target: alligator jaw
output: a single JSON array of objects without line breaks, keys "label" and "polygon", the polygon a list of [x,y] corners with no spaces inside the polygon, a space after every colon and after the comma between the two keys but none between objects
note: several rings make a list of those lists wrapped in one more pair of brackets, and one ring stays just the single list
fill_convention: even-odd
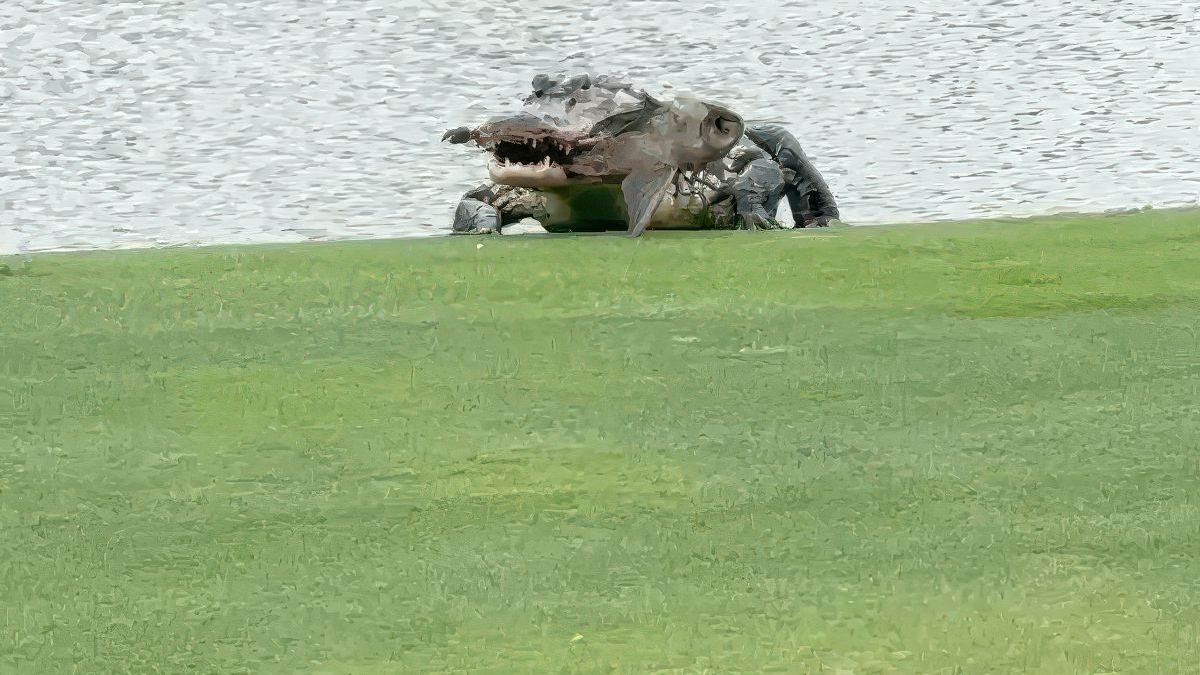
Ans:
[{"label": "alligator jaw", "polygon": [[494,158],[488,162],[489,175],[493,182],[499,184],[530,188],[553,187],[561,187],[577,181],[570,180],[562,166],[550,163],[548,157],[543,163],[531,164],[514,163],[510,161],[506,163]]}]

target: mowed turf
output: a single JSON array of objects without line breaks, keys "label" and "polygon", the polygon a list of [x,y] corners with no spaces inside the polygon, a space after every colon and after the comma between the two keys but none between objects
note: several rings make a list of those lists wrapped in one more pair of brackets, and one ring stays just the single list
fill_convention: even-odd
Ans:
[{"label": "mowed turf", "polygon": [[0,672],[406,673],[410,672],[1183,673],[1200,671],[1200,213],[1152,211],[1123,216],[786,232],[475,238],[33,256],[0,260]]}]

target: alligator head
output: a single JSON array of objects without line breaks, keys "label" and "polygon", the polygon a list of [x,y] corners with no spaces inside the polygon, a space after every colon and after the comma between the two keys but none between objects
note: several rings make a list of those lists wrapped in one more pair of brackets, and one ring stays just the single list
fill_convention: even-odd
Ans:
[{"label": "alligator head", "polygon": [[513,115],[495,118],[476,127],[462,127],[448,131],[442,139],[455,143],[473,143],[491,153],[488,169],[491,179],[498,184],[536,188],[557,188],[581,183],[620,182],[624,196],[631,234],[640,234],[680,170],[697,170],[725,156],[737,143],[745,130],[742,118],[722,105],[685,97],[669,101],[659,100],[613,77],[580,75],[562,80],[539,74],[533,81],[533,94],[525,99],[525,109]]}]

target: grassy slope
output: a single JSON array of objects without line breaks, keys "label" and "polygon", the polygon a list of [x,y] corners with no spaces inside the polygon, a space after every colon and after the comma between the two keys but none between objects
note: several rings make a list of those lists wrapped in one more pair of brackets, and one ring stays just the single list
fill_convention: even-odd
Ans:
[{"label": "grassy slope", "polygon": [[1120,217],[781,233],[655,234],[637,242],[618,237],[494,238],[39,256],[0,268],[0,672],[184,671],[358,673],[469,669],[479,672],[704,670],[995,673],[1194,672],[1200,652],[1200,214],[1152,212]]}]

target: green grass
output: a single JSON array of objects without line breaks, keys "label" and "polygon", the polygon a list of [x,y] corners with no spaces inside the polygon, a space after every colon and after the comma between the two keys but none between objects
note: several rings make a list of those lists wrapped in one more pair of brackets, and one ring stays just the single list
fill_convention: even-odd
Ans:
[{"label": "green grass", "polygon": [[1200,671],[1200,213],[1154,211],[1121,216],[814,231],[653,234],[640,240],[606,236],[477,238],[11,257],[0,267],[0,672],[399,673],[403,672],[1180,673]]}]

